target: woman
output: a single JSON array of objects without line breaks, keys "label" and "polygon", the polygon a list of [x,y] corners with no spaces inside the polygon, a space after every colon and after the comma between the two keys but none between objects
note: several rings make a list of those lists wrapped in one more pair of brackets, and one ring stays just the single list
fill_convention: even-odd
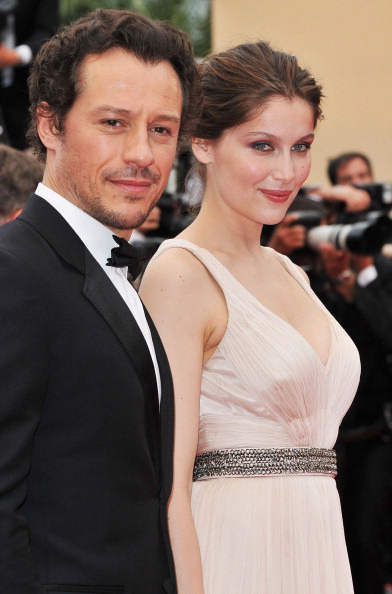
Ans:
[{"label": "woman", "polygon": [[205,107],[194,133],[193,148],[205,186],[201,210],[194,222],[175,239],[166,241],[150,264],[142,282],[141,295],[161,334],[173,372],[176,403],[176,428],[174,484],[169,510],[169,522],[180,594],[351,594],[352,587],[336,485],[333,446],[341,420],[355,393],[359,374],[359,358],[353,343],[312,293],[304,273],[276,251],[260,246],[261,226],[280,222],[310,172],[310,149],[320,114],[321,88],[306,70],[300,69],[294,57],[272,50],[268,44],[262,42],[240,46],[208,58],[200,68]]}]

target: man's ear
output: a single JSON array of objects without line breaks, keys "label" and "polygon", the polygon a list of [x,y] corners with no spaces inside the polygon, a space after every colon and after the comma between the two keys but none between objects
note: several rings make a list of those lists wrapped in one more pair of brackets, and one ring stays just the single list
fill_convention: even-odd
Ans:
[{"label": "man's ear", "polygon": [[207,164],[211,163],[212,153],[212,141],[206,139],[196,138],[192,138],[192,150],[197,160],[203,164]]},{"label": "man's ear", "polygon": [[52,113],[47,103],[44,102],[39,104],[36,111],[37,121],[37,131],[41,141],[47,149],[55,149],[58,143],[58,133],[55,127]]}]

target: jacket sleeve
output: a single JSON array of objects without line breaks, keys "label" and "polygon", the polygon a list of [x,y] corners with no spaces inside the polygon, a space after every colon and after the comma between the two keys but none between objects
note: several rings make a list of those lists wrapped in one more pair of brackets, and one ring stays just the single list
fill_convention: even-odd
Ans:
[{"label": "jacket sleeve", "polygon": [[364,287],[356,286],[355,305],[362,314],[375,334],[380,338],[386,351],[392,353],[392,262],[384,257],[380,256],[375,259],[375,263],[378,274],[376,279]]},{"label": "jacket sleeve", "polygon": [[45,296],[39,282],[24,264],[2,249],[0,253],[0,591],[10,594],[45,594],[37,578],[30,550],[28,525],[20,510],[25,499],[35,430],[39,422],[44,399],[47,376],[47,325],[45,313]]}]

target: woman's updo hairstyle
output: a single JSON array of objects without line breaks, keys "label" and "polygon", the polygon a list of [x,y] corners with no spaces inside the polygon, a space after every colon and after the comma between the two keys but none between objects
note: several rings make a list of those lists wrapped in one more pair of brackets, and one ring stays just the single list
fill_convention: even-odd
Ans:
[{"label": "woman's updo hairstyle", "polygon": [[201,116],[194,128],[193,137],[218,141],[227,129],[232,128],[252,119],[268,102],[273,97],[279,96],[289,99],[299,97],[307,101],[313,110],[315,126],[322,117],[321,105],[322,91],[321,87],[307,70],[300,67],[295,56],[285,53],[273,50],[267,42],[259,42],[243,44],[222,52],[210,55],[199,66],[203,99],[203,107]]}]

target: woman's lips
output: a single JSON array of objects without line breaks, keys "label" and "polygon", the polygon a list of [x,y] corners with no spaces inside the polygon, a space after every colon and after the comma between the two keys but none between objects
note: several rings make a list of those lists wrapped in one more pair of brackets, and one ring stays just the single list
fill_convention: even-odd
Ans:
[{"label": "woman's lips", "polygon": [[292,192],[292,190],[288,191],[272,190],[262,189],[263,194],[265,195],[271,200],[275,202],[284,202],[291,196]]}]

